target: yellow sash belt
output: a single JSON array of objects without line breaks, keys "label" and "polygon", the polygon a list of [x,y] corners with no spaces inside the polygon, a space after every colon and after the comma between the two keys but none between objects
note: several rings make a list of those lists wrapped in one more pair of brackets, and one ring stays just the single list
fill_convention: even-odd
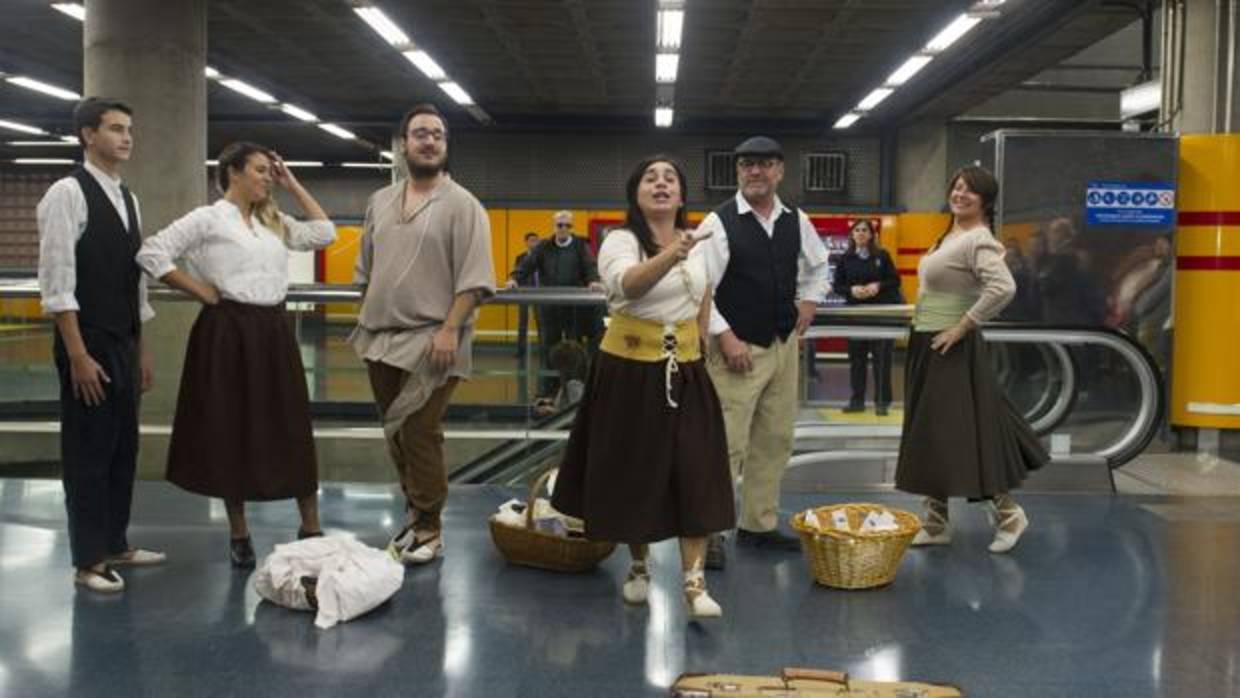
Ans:
[{"label": "yellow sash belt", "polygon": [[700,336],[696,319],[685,320],[674,324],[666,324],[619,314],[611,315],[608,327],[600,344],[601,350],[616,356],[636,361],[653,363],[666,360],[665,377],[666,397],[667,405],[674,408],[679,406],[672,397],[673,376],[679,372],[679,363],[701,360]]}]

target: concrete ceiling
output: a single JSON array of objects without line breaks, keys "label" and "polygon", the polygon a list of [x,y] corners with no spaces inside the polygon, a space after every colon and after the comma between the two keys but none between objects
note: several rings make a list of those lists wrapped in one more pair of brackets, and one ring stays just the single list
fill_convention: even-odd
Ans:
[{"label": "concrete ceiling", "polygon": [[[444,107],[455,128],[528,129],[653,128],[655,0],[381,0],[377,4],[457,80],[495,121],[481,126],[367,27],[344,0],[210,0],[208,63],[356,132],[374,144],[386,143],[393,123],[410,104],[431,99]],[[688,0],[679,79],[675,87],[676,128],[822,132],[973,0]],[[1135,20],[1132,4],[1092,0],[1007,0],[1002,17],[985,22],[855,128],[870,131],[916,118],[949,118],[1015,86]],[[0,0],[5,20],[0,35],[0,71],[23,74],[77,90],[81,88],[82,26],[39,0]],[[273,144],[290,158],[349,160],[374,158],[374,152],[331,136],[209,82],[209,153],[239,137]],[[0,82],[0,118],[12,118],[68,133],[70,104]],[[15,149],[0,146],[0,158],[15,156]]]}]

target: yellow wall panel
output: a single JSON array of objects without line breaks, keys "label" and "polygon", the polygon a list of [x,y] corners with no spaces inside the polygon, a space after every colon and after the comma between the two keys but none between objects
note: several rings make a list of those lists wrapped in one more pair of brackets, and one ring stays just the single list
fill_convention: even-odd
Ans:
[{"label": "yellow wall panel", "polygon": [[[352,284],[354,268],[359,251],[362,227],[351,226],[337,226],[337,240],[324,251],[324,282],[335,284]],[[356,303],[327,303],[326,312],[329,319],[355,321],[357,312]]]},{"label": "yellow wall panel", "polygon": [[[1240,211],[1240,188],[1233,186],[1235,176],[1240,173],[1240,134],[1222,134],[1218,135],[1186,135],[1180,137],[1180,160],[1177,208],[1181,211]],[[1225,181],[1228,186],[1220,186]]]},{"label": "yellow wall panel", "polygon": [[1191,414],[1187,409],[1189,401],[1232,405],[1240,401],[1240,371],[1235,370],[1235,348],[1240,342],[1240,303],[1236,302],[1240,289],[1240,271],[1177,271],[1175,282],[1175,316],[1176,320],[1171,409],[1173,423],[1188,426],[1223,428],[1240,428],[1240,416]]}]

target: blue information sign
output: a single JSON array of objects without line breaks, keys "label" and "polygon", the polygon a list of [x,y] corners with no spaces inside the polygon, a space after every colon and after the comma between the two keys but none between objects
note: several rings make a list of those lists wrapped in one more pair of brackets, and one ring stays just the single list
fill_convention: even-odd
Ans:
[{"label": "blue information sign", "polygon": [[1092,181],[1088,184],[1086,198],[1086,225],[1111,225],[1169,227],[1175,223],[1175,187],[1165,183]]}]

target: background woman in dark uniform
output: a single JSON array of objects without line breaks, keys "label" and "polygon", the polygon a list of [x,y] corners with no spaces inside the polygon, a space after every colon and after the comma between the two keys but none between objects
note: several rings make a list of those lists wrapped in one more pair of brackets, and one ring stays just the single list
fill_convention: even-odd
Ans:
[{"label": "background woman in dark uniform", "polygon": [[[898,304],[903,302],[900,290],[900,278],[888,252],[878,245],[873,225],[868,219],[859,219],[851,225],[847,250],[836,268],[833,283],[833,291],[845,299],[848,305],[876,304]],[[869,357],[873,359],[876,414],[886,416],[892,400],[891,365],[894,341],[881,339],[849,339],[848,344],[850,371],[851,397],[845,412],[860,412],[864,410],[866,391],[866,370]]]}]

